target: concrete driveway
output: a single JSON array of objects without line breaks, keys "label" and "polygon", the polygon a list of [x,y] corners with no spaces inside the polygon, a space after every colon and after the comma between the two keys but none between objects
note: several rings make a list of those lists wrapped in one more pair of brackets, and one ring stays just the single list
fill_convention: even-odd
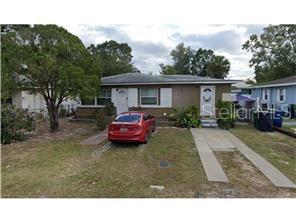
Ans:
[{"label": "concrete driveway", "polygon": [[225,151],[229,152],[237,150],[242,154],[251,162],[277,187],[296,188],[296,185],[276,168],[262,157],[255,152],[227,130],[223,130],[219,128],[192,128],[191,132],[195,142],[197,150],[201,160],[207,177],[209,181],[220,182],[228,182],[228,179],[217,159],[212,151]]}]

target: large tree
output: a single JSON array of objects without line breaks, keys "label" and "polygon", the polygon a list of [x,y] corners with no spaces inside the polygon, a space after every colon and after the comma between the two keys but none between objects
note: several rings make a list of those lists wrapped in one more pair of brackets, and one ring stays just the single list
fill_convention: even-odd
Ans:
[{"label": "large tree", "polygon": [[253,55],[250,61],[250,66],[255,68],[255,78],[258,83],[272,80],[286,77],[291,75],[295,75],[296,71],[296,25],[271,25],[264,28],[262,35],[251,35],[248,41],[243,45],[243,49],[247,51],[252,53]]},{"label": "large tree", "polygon": [[133,57],[131,53],[132,51],[131,47],[128,44],[124,43],[119,43],[113,40],[109,41],[107,41],[101,44],[96,45],[96,46],[92,44],[88,47],[88,49],[93,55],[97,56],[100,61],[102,68],[102,72],[103,76],[108,76],[122,73],[131,72],[138,72],[139,70],[135,67],[134,67],[132,63],[132,59]]},{"label": "large tree", "polygon": [[230,70],[230,61],[223,56],[215,55],[214,51],[200,48],[196,51],[190,48],[185,46],[184,43],[181,43],[176,46],[176,48],[171,51],[171,56],[173,61],[173,65],[169,65],[160,64],[160,74],[166,75],[179,74],[186,74],[197,75],[206,77],[219,78],[223,79],[227,76]]},{"label": "large tree", "polygon": [[63,101],[69,98],[75,98],[79,96],[87,98],[98,94],[99,90],[100,68],[95,57],[90,54],[79,38],[73,35],[63,28],[55,25],[36,25],[32,27],[28,27],[7,33],[3,36],[2,49],[2,54],[7,60],[14,59],[14,66],[10,65],[5,69],[5,72],[15,76],[19,85],[20,89],[27,90],[33,93],[39,93],[43,96],[47,106],[50,122],[50,127],[53,132],[59,128],[58,115],[58,110]]},{"label": "large tree", "polygon": [[206,69],[207,75],[205,76],[212,78],[224,79],[228,74],[230,70],[230,63],[228,59],[227,59],[223,56],[214,55],[210,63],[207,65]]},{"label": "large tree", "polygon": [[12,36],[15,36],[15,33],[25,28],[29,28],[29,25],[1,25],[1,80],[1,99],[4,103],[7,99],[11,98],[13,92],[16,90],[17,86],[15,81],[14,80],[14,75],[13,71],[18,64],[19,59],[18,48],[13,39]]},{"label": "large tree", "polygon": [[208,75],[207,71],[207,67],[212,61],[214,56],[214,52],[212,50],[208,50],[200,48],[194,53],[191,66],[191,70],[190,70],[193,75],[206,76]]},{"label": "large tree", "polygon": [[190,73],[190,65],[193,52],[191,48],[184,45],[184,43],[181,43],[177,45],[175,49],[172,50],[170,54],[172,58],[173,62],[173,67],[175,70],[177,75],[178,74],[186,74]]},{"label": "large tree", "polygon": [[164,65],[162,62],[160,65],[159,63],[160,69],[161,67],[160,74],[165,75],[173,75],[177,74],[175,68],[171,65]]}]

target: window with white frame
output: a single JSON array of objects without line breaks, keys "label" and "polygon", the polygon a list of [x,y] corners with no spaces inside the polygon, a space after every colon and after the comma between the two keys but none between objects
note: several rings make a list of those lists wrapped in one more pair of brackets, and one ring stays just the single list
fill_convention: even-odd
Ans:
[{"label": "window with white frame", "polygon": [[280,102],[284,102],[285,100],[285,89],[281,88],[279,89],[278,90],[278,101]]},{"label": "window with white frame", "polygon": [[264,101],[268,101],[269,99],[269,89],[263,89],[263,99]]},{"label": "window with white frame", "polygon": [[140,101],[141,105],[157,105],[158,103],[158,89],[156,88],[144,88],[140,89]]},{"label": "window with white frame", "polygon": [[109,103],[111,103],[111,89],[101,89],[100,94],[100,95],[97,99],[97,105],[105,105]]},{"label": "window with white frame", "polygon": [[111,89],[101,89],[99,97],[95,97],[90,99],[81,99],[81,103],[82,105],[95,106],[106,105],[106,104],[111,102]]},{"label": "window with white frame", "polygon": [[82,99],[81,100],[81,105],[95,105],[95,98],[89,99],[84,99],[86,98]]}]

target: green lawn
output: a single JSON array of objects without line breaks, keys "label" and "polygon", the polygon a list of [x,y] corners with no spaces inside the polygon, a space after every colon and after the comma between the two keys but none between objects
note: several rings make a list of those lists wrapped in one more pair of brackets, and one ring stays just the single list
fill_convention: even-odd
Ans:
[{"label": "green lawn", "polygon": [[[207,180],[204,174],[203,168],[194,148],[194,142],[189,130],[179,129],[160,129],[150,140],[148,145],[140,152],[138,146],[126,145],[117,145],[106,151],[99,157],[94,157],[91,155],[103,146],[91,146],[79,145],[79,140],[73,138],[62,141],[41,143],[33,145],[17,150],[6,148],[2,150],[2,197],[193,197],[199,189],[200,184],[207,184]],[[164,191],[154,191],[149,188],[149,185],[161,185],[166,187]],[[160,168],[159,163],[162,160],[167,160],[170,164],[168,168]]]},{"label": "green lawn", "polygon": [[252,126],[240,126],[235,128],[231,129],[231,132],[251,148],[267,160],[269,161],[293,181],[296,182],[296,139],[278,132],[267,133],[257,130]]}]

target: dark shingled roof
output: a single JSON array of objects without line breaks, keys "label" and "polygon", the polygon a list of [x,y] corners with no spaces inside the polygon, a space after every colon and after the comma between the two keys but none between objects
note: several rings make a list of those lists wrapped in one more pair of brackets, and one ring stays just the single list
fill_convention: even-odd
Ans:
[{"label": "dark shingled roof", "polygon": [[256,88],[258,85],[258,87],[262,86],[271,85],[284,84],[288,84],[295,83],[296,85],[296,75],[292,75],[294,76],[291,76],[284,78],[271,81],[256,85]]},{"label": "dark shingled roof", "polygon": [[123,73],[125,74],[120,74],[101,78],[102,84],[103,85],[108,85],[133,84],[168,84],[197,83],[209,82],[214,83],[229,83],[229,84],[237,82],[238,81],[232,80],[228,80],[209,78],[199,76],[187,75],[151,75],[139,73]]}]

